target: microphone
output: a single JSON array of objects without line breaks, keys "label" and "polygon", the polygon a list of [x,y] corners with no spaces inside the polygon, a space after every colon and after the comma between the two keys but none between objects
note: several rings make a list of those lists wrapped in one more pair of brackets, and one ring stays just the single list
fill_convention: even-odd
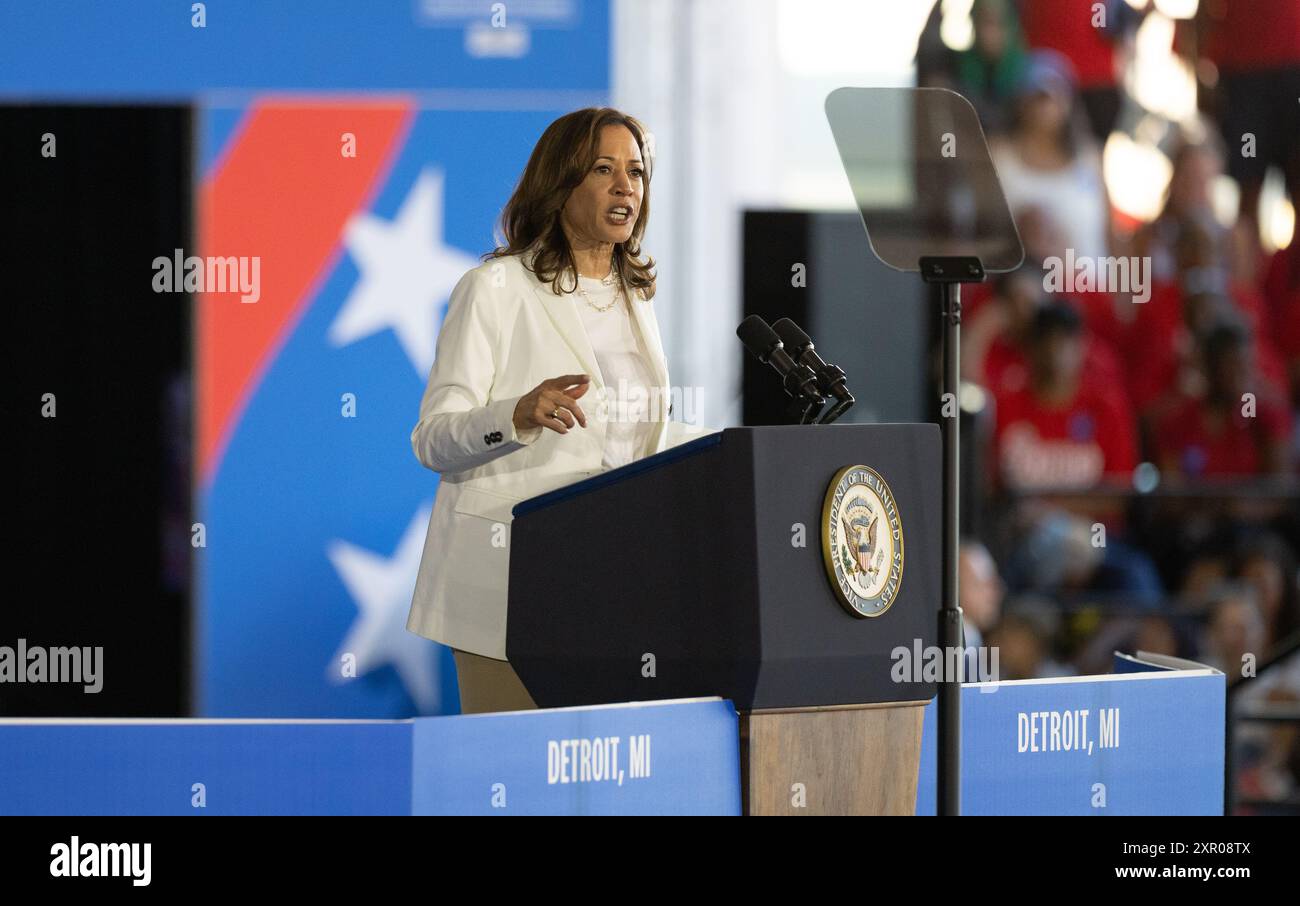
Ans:
[{"label": "microphone", "polygon": [[825,399],[818,390],[817,376],[808,366],[795,361],[784,348],[780,337],[760,316],[752,315],[744,319],[738,327],[736,333],[746,348],[758,358],[760,362],[770,365],[781,375],[783,387],[789,396],[807,404],[804,414],[804,418],[817,411],[825,404]]},{"label": "microphone", "polygon": [[847,376],[842,369],[823,360],[817,352],[811,338],[790,319],[782,318],[773,324],[772,328],[781,340],[784,347],[795,361],[809,367],[815,373],[820,391],[829,396],[833,396],[838,402],[818,420],[818,424],[829,424],[854,405],[855,399],[847,387]]}]

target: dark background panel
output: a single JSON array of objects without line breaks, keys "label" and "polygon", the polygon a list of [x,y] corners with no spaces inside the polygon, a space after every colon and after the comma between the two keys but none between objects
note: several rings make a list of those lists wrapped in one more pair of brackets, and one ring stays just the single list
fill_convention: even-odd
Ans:
[{"label": "dark background panel", "polygon": [[[13,106],[0,108],[0,168],[5,184],[9,358],[14,386],[6,395],[12,427],[11,505],[7,508],[7,589],[0,615],[0,646],[103,646],[103,691],[86,695],[78,685],[0,683],[0,714],[11,716],[175,716],[187,713],[189,611],[189,300],[183,294],[157,294],[151,288],[153,258],[191,245],[191,113],[184,107],[121,107]],[[42,395],[56,394],[57,417],[42,418]],[[40,154],[46,132],[55,135],[56,157]]]},{"label": "dark background panel", "polygon": [[[843,423],[913,422],[933,420],[927,340],[930,322],[928,297],[918,276],[891,270],[874,257],[857,213],[780,211],[749,211],[744,214],[742,280],[745,315],[758,314],[770,323],[788,316],[811,336],[820,356],[844,369],[857,404],[838,420]],[[743,423],[748,426],[792,423],[785,416],[786,400],[776,373],[742,350],[745,359],[743,371]],[[792,285],[792,265],[806,264],[806,287]]]},{"label": "dark background panel", "polygon": [[[743,316],[758,315],[770,324],[785,316],[807,329],[807,317],[811,304],[808,289],[792,286],[792,267],[796,262],[810,263],[812,214],[802,212],[748,211],[743,215],[742,234],[742,280]],[[776,425],[791,423],[785,411],[788,403],[775,370],[757,361],[738,341],[736,349],[743,356],[742,381],[742,423],[746,426]]]},{"label": "dark background panel", "polygon": [[856,405],[839,420],[848,423],[909,423],[935,420],[931,405],[933,396],[928,385],[927,338],[930,308],[926,288],[917,274],[896,271],[879,262],[872,251],[858,213],[820,213],[811,219],[812,268],[816,283],[810,279],[812,306],[806,328],[823,358],[844,368]]}]

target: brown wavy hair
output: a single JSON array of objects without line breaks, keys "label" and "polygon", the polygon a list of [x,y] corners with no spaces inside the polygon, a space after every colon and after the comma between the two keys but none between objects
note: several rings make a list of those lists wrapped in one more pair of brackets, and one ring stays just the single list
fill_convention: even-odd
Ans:
[{"label": "brown wavy hair", "polygon": [[[646,131],[638,120],[614,108],[584,108],[559,117],[547,127],[536,144],[518,184],[501,214],[500,233],[505,242],[483,256],[484,261],[503,256],[519,254],[537,247],[530,269],[544,282],[549,281],[555,293],[572,292],[577,286],[577,269],[560,221],[561,211],[573,190],[583,182],[596,160],[600,130],[607,125],[624,125],[636,139],[643,163],[643,195],[638,217],[627,243],[615,243],[612,266],[628,289],[650,300],[657,290],[654,258],[641,259],[640,243],[649,217],[652,162],[646,148]],[[564,289],[561,282],[566,274],[572,276],[572,288]]]}]

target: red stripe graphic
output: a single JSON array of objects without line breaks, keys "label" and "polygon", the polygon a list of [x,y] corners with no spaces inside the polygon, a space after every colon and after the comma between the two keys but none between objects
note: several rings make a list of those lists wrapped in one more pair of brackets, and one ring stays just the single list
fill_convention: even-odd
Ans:
[{"label": "red stripe graphic", "polygon": [[[198,296],[196,345],[198,474],[204,486],[210,485],[239,418],[267,368],[302,316],[320,281],[326,278],[339,254],[343,226],[356,211],[367,210],[397,156],[411,119],[412,105],[400,100],[279,98],[253,104],[219,167],[203,184],[199,202],[198,255],[260,257],[260,298],[254,303],[241,303],[239,290]],[[356,157],[343,157],[343,133],[355,135]]]}]

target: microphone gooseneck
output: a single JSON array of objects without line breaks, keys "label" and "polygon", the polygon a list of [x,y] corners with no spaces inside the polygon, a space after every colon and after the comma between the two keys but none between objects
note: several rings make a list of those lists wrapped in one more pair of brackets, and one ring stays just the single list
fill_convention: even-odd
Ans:
[{"label": "microphone gooseneck", "polygon": [[774,368],[781,377],[784,389],[791,398],[806,404],[804,415],[805,420],[825,405],[826,400],[819,390],[817,375],[805,364],[798,362],[787,352],[779,335],[760,316],[750,315],[741,322],[736,331],[737,335],[748,350],[761,362]]},{"label": "microphone gooseneck", "polygon": [[788,318],[782,318],[771,325],[784,347],[795,361],[808,367],[816,377],[820,392],[829,397],[834,397],[837,402],[819,419],[818,424],[830,424],[855,404],[855,399],[847,387],[847,376],[842,369],[823,360],[817,352],[810,337]]}]

